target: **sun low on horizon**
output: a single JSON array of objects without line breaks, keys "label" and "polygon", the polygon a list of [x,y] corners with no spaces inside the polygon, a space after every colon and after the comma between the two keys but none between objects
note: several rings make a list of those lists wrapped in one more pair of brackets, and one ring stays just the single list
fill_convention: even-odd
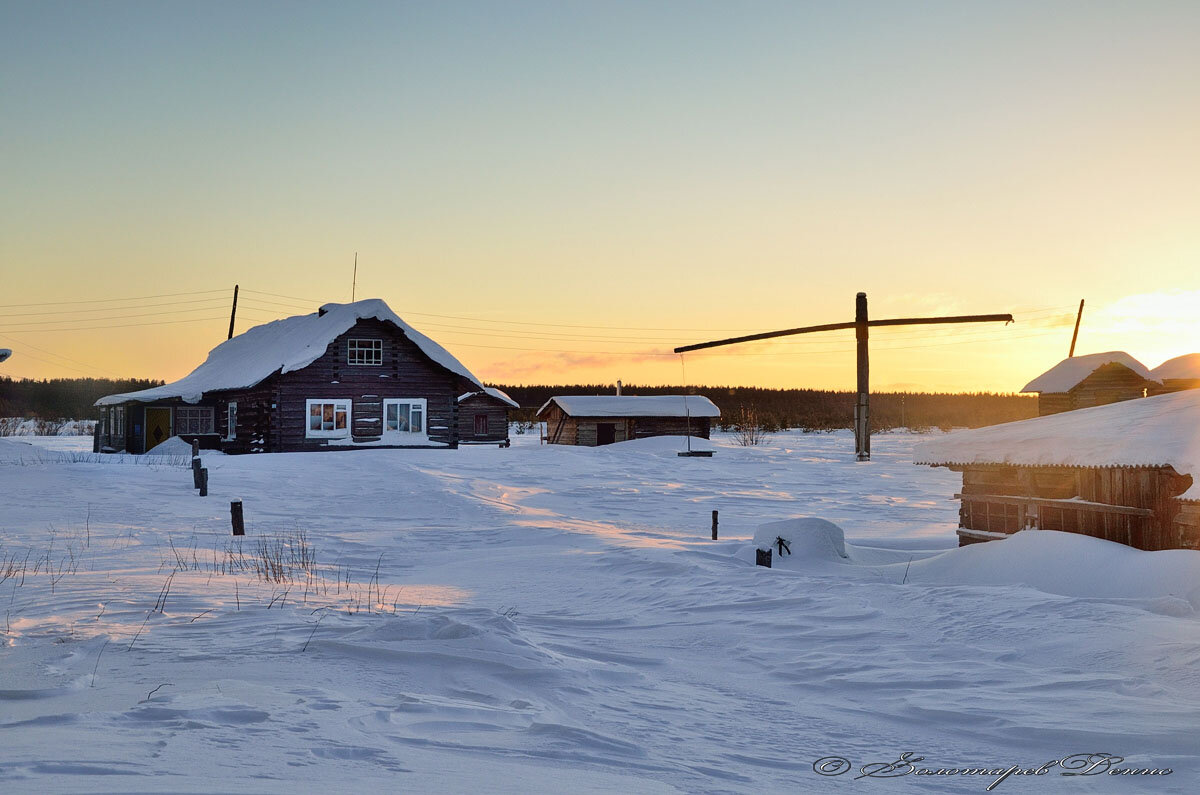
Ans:
[{"label": "sun low on horizon", "polygon": [[855,332],[841,330],[675,355],[678,346],[754,333],[853,320],[855,293],[867,292],[871,319],[1010,313],[1015,322],[871,329],[871,385],[879,391],[1014,392],[1067,355],[1081,298],[1085,303],[1075,352],[1126,351],[1150,367],[1200,348],[1200,157],[1193,142],[1200,127],[1200,6],[1174,3],[937,3],[917,9],[888,3],[701,5],[682,3],[363,4],[89,5],[51,2],[0,4],[0,110],[6,123],[0,191],[0,347],[12,350],[0,377],[178,379],[227,337],[233,286],[240,285],[235,332],[334,302],[377,297],[490,384],[707,385],[851,390],[855,382]]}]

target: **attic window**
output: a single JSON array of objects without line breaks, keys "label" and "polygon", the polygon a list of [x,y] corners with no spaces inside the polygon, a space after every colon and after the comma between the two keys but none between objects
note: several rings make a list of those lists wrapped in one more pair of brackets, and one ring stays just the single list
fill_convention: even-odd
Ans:
[{"label": "attic window", "polygon": [[348,339],[347,365],[363,365],[378,366],[382,364],[382,339]]}]

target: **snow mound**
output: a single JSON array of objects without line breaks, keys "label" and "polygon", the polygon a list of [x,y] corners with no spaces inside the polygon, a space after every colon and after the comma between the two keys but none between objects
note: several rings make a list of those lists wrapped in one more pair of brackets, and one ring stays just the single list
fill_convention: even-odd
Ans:
[{"label": "snow mound", "polygon": [[[190,460],[192,453],[191,443],[178,436],[173,436],[153,448],[144,454],[148,456],[185,456]],[[219,450],[206,450],[202,449],[199,454],[203,457],[225,454]]]},{"label": "snow mound", "polygon": [[[776,557],[785,562],[790,558],[799,561],[825,560],[829,561],[849,560],[842,529],[834,523],[815,517],[802,517],[768,523],[757,527],[754,538],[755,547],[762,549],[774,548]],[[782,539],[787,544],[781,556],[776,539]]]},{"label": "snow mound", "polygon": [[1120,544],[1077,534],[1055,531],[1031,530],[1020,532],[1004,540],[970,545],[912,563],[907,581],[941,585],[976,585],[993,586],[1024,585],[1049,593],[1077,597],[1153,600],[1170,611],[1186,601],[1189,612],[1200,607],[1200,552],[1192,550],[1143,551]]},{"label": "snow mound", "polygon": [[6,464],[13,465],[33,465],[68,460],[69,457],[57,451],[45,449],[26,442],[0,437],[0,465]]},{"label": "snow mound", "polygon": [[[604,449],[621,452],[675,454],[688,449],[687,437],[671,435],[650,437],[619,442],[604,446]],[[707,451],[714,451],[716,447],[711,441],[698,437],[692,437],[690,445],[692,450]]]}]

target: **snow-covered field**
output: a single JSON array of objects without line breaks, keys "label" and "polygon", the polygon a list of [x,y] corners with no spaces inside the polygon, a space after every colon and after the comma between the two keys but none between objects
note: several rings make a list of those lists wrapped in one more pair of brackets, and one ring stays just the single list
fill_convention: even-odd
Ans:
[{"label": "snow-covered field", "polygon": [[[1077,754],[1116,753],[1125,767],[1173,769],[1166,777],[1011,775],[994,792],[1193,792],[1200,783],[1200,552],[1144,553],[1085,538],[1034,532],[1000,543],[955,550],[957,474],[911,465],[914,435],[876,436],[874,461],[855,465],[848,434],[776,434],[764,448],[739,448],[718,437],[713,458],[677,458],[680,440],[646,440],[597,449],[538,446],[536,436],[516,436],[512,447],[208,457],[211,496],[199,498],[184,467],[62,461],[64,436],[37,458],[0,450],[0,788],[8,791],[894,792],[982,792],[997,777],[950,775],[855,780],[861,767],[912,752],[919,768],[1031,768]],[[822,516],[846,530],[845,558],[830,541],[792,543],[797,553],[772,570],[752,565],[756,527],[796,516]],[[247,535],[239,544],[229,534],[229,500],[244,499]],[[823,777],[813,763],[832,756],[847,759],[852,771]],[[711,510],[719,509],[721,541],[709,541]]]}]

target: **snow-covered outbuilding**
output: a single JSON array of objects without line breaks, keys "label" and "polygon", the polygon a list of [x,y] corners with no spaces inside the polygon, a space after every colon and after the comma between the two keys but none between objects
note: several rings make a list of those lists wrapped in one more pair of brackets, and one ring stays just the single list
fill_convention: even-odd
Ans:
[{"label": "snow-covered outbuilding", "polygon": [[958,533],[961,545],[1001,538],[1026,528],[1076,532],[1148,550],[1200,547],[1200,413],[1200,390],[1190,390],[988,427],[951,433],[917,446],[914,463],[944,467],[963,473]]},{"label": "snow-covered outbuilding", "polygon": [[500,390],[487,387],[441,345],[412,328],[378,298],[346,304],[327,304],[314,313],[286,318],[255,327],[215,347],[201,365],[177,382],[135,392],[106,396],[95,403],[102,410],[98,433],[100,450],[144,453],[172,436],[199,440],[203,448],[235,453],[374,447],[455,447],[462,443],[507,443],[507,409],[520,407]]},{"label": "snow-covered outbuilding", "polygon": [[1028,383],[1020,392],[1025,393],[1038,393],[1039,415],[1046,415],[1088,407],[1103,405],[1145,396],[1150,388],[1159,386],[1159,382],[1144,365],[1128,353],[1121,351],[1111,351],[1067,358]]},{"label": "snow-covered outbuilding", "polygon": [[709,438],[712,419],[720,418],[720,410],[706,397],[694,395],[663,395],[643,396],[621,395],[573,396],[552,396],[537,412],[538,420],[546,422],[546,439],[549,443],[585,446],[596,446],[646,437],[673,435]]},{"label": "snow-covered outbuilding", "polygon": [[1168,360],[1151,371],[1152,376],[1162,384],[1150,389],[1152,394],[1159,394],[1200,388],[1200,353],[1191,353]]}]

